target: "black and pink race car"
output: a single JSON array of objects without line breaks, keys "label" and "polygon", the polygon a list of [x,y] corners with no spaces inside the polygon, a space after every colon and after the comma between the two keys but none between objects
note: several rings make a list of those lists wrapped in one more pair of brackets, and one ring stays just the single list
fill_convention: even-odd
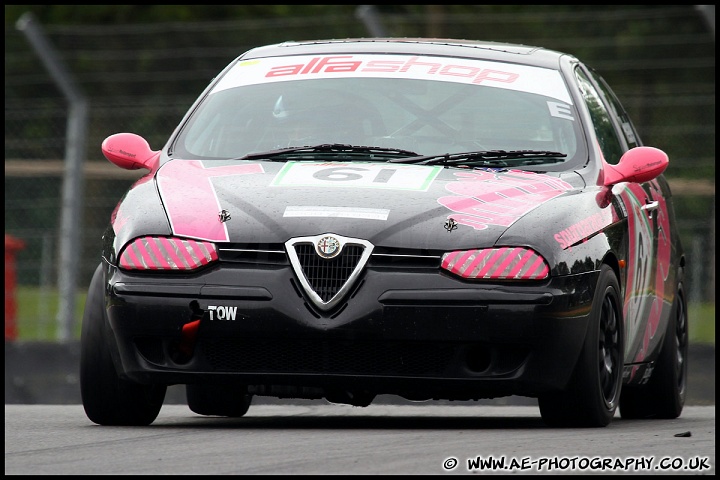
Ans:
[{"label": "black and pink race car", "polygon": [[571,55],[529,46],[446,39],[375,38],[282,43],[253,49],[233,60],[206,88],[159,151],[135,133],[112,134],[101,144],[105,157],[120,168],[148,170],[119,201],[103,237],[101,256],[89,289],[82,327],[81,388],[85,412],[92,422],[103,425],[149,425],[157,418],[169,385],[185,385],[189,409],[198,415],[244,416],[254,396],[311,399],[368,407],[377,395],[393,395],[415,401],[485,399],[513,395],[537,398],[541,417],[549,426],[607,426],[618,409],[623,418],[676,418],[683,410],[687,381],[688,328],[684,255],[676,227],[670,189],[663,175],[669,157],[661,150],[645,145],[613,92],[596,72]]}]

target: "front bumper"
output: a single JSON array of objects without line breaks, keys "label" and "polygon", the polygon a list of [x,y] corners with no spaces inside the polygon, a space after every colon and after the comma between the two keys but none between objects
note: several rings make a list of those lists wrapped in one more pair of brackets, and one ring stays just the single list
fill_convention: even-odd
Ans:
[{"label": "front bumper", "polygon": [[[553,278],[543,283],[516,285],[474,283],[454,278],[434,270],[405,272],[368,268],[345,302],[329,313],[317,311],[305,300],[289,266],[253,269],[224,266],[190,277],[131,275],[115,269],[110,279],[107,313],[117,347],[117,365],[121,375],[141,383],[177,384],[234,381],[272,391],[274,386],[306,387],[323,390],[357,390],[422,399],[471,399],[515,395],[532,396],[563,388],[570,377],[583,344],[597,276],[596,272]],[[193,323],[198,328],[191,336],[183,326]]]}]

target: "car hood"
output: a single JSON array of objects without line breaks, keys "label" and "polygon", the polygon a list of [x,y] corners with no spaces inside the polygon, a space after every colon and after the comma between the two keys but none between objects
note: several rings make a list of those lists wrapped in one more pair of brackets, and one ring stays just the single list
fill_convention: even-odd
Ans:
[{"label": "car hood", "polygon": [[161,166],[154,177],[173,235],[219,242],[244,243],[283,243],[291,238],[329,233],[367,240],[378,246],[436,249],[492,246],[508,228],[528,213],[561,196],[568,194],[576,188],[560,176],[516,170],[451,168],[381,162],[223,161],[173,160]]}]

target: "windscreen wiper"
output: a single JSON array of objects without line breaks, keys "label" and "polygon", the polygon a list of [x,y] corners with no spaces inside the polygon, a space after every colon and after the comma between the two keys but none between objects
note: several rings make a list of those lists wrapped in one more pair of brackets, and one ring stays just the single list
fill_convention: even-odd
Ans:
[{"label": "windscreen wiper", "polygon": [[431,155],[391,159],[386,161],[393,163],[404,163],[426,165],[438,165],[451,166],[455,165],[480,166],[496,166],[534,165],[560,162],[568,155],[558,152],[539,150],[489,150],[449,154]]},{"label": "windscreen wiper", "polygon": [[394,158],[400,157],[404,158],[408,157],[417,158],[418,154],[414,152],[400,149],[368,146],[360,146],[345,144],[321,144],[313,146],[292,147],[248,154],[238,159],[243,160],[270,159],[277,157],[292,155],[317,154],[337,156],[346,160],[348,154],[352,156],[359,154],[363,155],[363,159],[373,159],[380,158],[385,160],[389,157]]}]

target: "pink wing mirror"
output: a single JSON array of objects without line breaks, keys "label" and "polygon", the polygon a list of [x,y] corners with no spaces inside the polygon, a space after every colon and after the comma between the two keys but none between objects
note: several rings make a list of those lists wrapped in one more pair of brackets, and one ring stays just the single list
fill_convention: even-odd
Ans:
[{"label": "pink wing mirror", "polygon": [[103,142],[101,148],[103,155],[112,163],[126,170],[134,170],[142,168],[154,171],[158,166],[160,151],[153,151],[146,140],[141,136],[131,133],[119,133],[107,137]]},{"label": "pink wing mirror", "polygon": [[623,182],[641,183],[652,180],[664,172],[668,165],[669,161],[667,154],[657,148],[641,146],[630,149],[623,155],[617,165],[604,164],[604,177],[603,186],[609,186]]}]

